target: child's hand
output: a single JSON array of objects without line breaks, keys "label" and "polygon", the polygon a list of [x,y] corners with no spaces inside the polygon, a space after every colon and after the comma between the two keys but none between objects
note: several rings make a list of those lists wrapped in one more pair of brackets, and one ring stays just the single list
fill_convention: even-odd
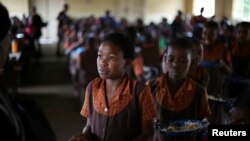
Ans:
[{"label": "child's hand", "polygon": [[77,134],[79,135],[75,135],[71,137],[68,141],[90,141],[89,135],[85,134]]},{"label": "child's hand", "polygon": [[159,132],[155,132],[153,136],[153,140],[156,141],[164,141],[165,139],[163,135]]}]

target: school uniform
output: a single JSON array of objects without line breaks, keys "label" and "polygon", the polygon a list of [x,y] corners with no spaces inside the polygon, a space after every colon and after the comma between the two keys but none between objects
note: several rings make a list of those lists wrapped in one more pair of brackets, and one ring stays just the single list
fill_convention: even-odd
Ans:
[{"label": "school uniform", "polygon": [[130,78],[126,75],[123,79],[120,85],[116,90],[114,95],[111,98],[109,104],[106,99],[105,88],[105,79],[97,78],[90,83],[92,84],[88,86],[86,93],[85,101],[83,107],[80,114],[90,120],[91,131],[96,138],[100,140],[117,141],[129,141],[134,139],[141,134],[142,131],[141,126],[142,122],[146,121],[151,120],[156,116],[156,113],[153,105],[152,98],[149,87],[145,86],[139,93],[136,89],[137,81]]},{"label": "school uniform", "polygon": [[150,82],[151,89],[153,96],[154,102],[156,106],[157,113],[157,117],[161,120],[167,121],[165,120],[188,119],[201,119],[209,116],[210,115],[210,111],[208,103],[207,93],[203,87],[189,77],[187,77],[184,83],[174,96],[170,93],[167,81],[168,76],[167,75],[163,75],[153,80],[155,81]]}]

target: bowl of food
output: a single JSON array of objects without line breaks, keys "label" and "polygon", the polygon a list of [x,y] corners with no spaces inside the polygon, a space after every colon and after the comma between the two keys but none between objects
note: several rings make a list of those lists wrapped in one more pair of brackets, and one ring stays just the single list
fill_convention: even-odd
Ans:
[{"label": "bowl of food", "polygon": [[203,132],[207,127],[207,122],[206,122],[199,120],[172,120],[174,121],[169,121],[161,123],[160,132],[164,134],[164,135],[171,136],[181,136],[194,135]]}]

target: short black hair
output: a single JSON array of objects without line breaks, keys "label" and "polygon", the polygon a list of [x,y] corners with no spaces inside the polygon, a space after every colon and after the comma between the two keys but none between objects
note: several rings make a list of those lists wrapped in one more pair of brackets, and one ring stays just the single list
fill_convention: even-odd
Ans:
[{"label": "short black hair", "polygon": [[114,33],[109,33],[109,34],[105,36],[102,42],[109,42],[113,44],[119,48],[123,53],[124,60],[125,59],[134,59],[134,55],[135,55],[134,51],[134,47],[132,42],[125,34],[121,33],[113,32]]},{"label": "short black hair", "polygon": [[134,43],[136,39],[137,35],[136,27],[134,26],[129,26],[125,28],[124,34],[131,39],[132,42]]},{"label": "short black hair", "polygon": [[244,21],[239,23],[236,25],[237,29],[238,27],[242,27],[245,28],[250,29],[250,22],[249,22]]},{"label": "short black hair", "polygon": [[188,50],[190,52],[192,57],[193,57],[193,44],[189,39],[182,37],[178,38],[177,38],[171,41],[165,51],[166,54],[167,52],[169,47],[173,48],[173,49],[177,48],[184,49]]},{"label": "short black hair", "polygon": [[219,26],[217,22],[213,21],[210,21],[206,23],[205,26],[207,28],[218,30]]}]

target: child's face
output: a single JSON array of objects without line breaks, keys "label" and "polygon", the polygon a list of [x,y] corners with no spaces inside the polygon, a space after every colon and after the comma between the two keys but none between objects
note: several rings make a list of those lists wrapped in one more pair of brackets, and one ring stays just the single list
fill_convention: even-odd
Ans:
[{"label": "child's face", "polygon": [[203,57],[203,49],[202,45],[194,45],[195,47],[193,49],[194,53],[193,51],[194,56],[193,54],[194,57],[193,58],[193,64],[195,67],[198,66],[201,61],[202,61]]},{"label": "child's face", "polygon": [[240,42],[244,42],[250,40],[250,29],[248,29],[244,27],[239,27],[238,30],[238,39]]},{"label": "child's face", "polygon": [[122,77],[125,71],[126,61],[123,57],[123,52],[117,47],[111,43],[109,42],[103,42],[100,46],[98,50],[98,54],[97,61],[98,72],[101,78],[106,79],[118,79]]},{"label": "child's face", "polygon": [[164,65],[167,71],[170,78],[174,80],[179,80],[185,78],[189,70],[191,63],[192,58],[191,53],[190,51],[186,49],[177,48],[173,49],[170,45],[167,50],[167,53],[164,54]]},{"label": "child's face", "polygon": [[209,28],[205,28],[203,32],[203,36],[204,40],[208,43],[214,43],[212,42],[216,41],[218,35],[218,31],[215,29]]}]

